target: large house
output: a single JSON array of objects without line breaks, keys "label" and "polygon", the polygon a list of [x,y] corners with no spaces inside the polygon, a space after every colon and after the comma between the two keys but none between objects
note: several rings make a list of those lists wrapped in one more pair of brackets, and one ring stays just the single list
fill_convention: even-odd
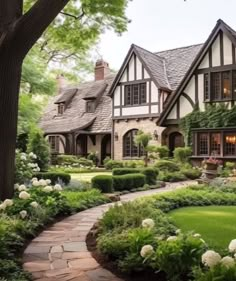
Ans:
[{"label": "large house", "polygon": [[[205,110],[206,104],[213,103],[226,103],[229,108],[233,106],[236,98],[236,63],[235,59],[236,41],[236,32],[221,20],[218,20],[217,24],[204,44],[196,45],[153,53],[135,45],[132,45],[119,71],[116,75],[109,74],[108,64],[101,60],[96,63],[95,70],[95,81],[81,84],[77,86],[63,87],[60,92],[49,105],[41,123],[43,129],[50,142],[52,150],[59,153],[77,154],[85,156],[92,151],[97,151],[101,165],[104,158],[111,155],[115,160],[134,159],[142,157],[144,152],[141,147],[137,147],[134,142],[134,137],[138,130],[150,133],[153,137],[151,143],[157,145],[167,145],[171,152],[177,147],[184,146],[184,138],[179,125],[180,119],[197,107],[201,110]],[[220,158],[231,159],[236,158],[236,128],[217,128],[209,129],[203,128],[193,131],[193,158],[200,159],[210,156],[214,152]]]}]

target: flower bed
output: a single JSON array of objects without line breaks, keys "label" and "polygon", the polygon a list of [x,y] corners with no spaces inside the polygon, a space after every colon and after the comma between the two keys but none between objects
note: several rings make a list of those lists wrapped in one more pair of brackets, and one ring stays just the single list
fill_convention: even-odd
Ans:
[{"label": "flower bed", "polygon": [[7,199],[0,204],[0,280],[17,281],[31,280],[30,276],[22,270],[20,260],[20,255],[27,240],[31,239],[36,236],[38,232],[48,224],[53,222],[54,220],[84,209],[108,202],[110,201],[97,190],[91,190],[82,192],[62,190],[62,188],[59,184],[51,185],[51,180],[39,180],[34,178],[30,187],[23,185],[15,185],[16,190],[13,200]]},{"label": "flower bed", "polygon": [[198,281],[203,280],[217,280],[219,279],[210,279],[209,276],[216,278],[223,277],[219,280],[236,280],[234,279],[223,279],[227,276],[236,276],[236,265],[232,258],[236,249],[232,251],[232,245],[236,244],[234,241],[229,248],[230,253],[216,253],[218,259],[214,266],[210,264],[211,254],[207,244],[202,240],[200,235],[196,233],[182,233],[180,229],[179,231],[166,214],[171,210],[186,206],[232,205],[236,205],[236,194],[219,191],[213,191],[205,187],[201,190],[198,186],[198,190],[187,189],[164,194],[138,200],[132,203],[127,203],[120,206],[115,206],[108,211],[100,222],[98,230],[97,247],[101,255],[112,261],[117,265],[121,272],[131,273],[138,272],[138,275],[149,272],[153,274],[157,272],[165,274],[165,279],[160,279],[160,274],[151,279],[146,276],[149,280],[169,280],[173,281],[192,280]]}]

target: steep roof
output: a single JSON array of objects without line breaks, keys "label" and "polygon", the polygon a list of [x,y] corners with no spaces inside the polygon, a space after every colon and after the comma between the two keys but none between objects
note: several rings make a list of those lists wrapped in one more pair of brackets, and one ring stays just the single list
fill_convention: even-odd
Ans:
[{"label": "steep roof", "polygon": [[[92,81],[64,88],[61,94],[56,96],[51,99],[40,122],[40,126],[46,134],[55,133],[66,133],[75,131],[84,130],[88,131],[92,133],[106,133],[111,132],[112,125],[111,121],[112,117],[111,111],[112,109],[111,98],[107,95],[110,87],[115,75],[112,74],[106,77],[105,80],[97,81]],[[63,114],[59,116],[57,114],[57,104],[54,103],[59,100],[67,93],[71,93],[75,89],[77,90],[72,99],[70,103]],[[102,93],[99,92],[100,95],[97,101],[97,105],[94,113],[86,113],[86,98],[91,97],[93,98],[96,94],[98,89],[103,89]]]}]

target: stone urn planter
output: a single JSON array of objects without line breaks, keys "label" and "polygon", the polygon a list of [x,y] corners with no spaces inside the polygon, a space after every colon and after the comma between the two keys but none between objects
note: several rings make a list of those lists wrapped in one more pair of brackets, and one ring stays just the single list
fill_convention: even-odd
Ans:
[{"label": "stone urn planter", "polygon": [[211,170],[216,171],[218,168],[218,164],[213,163],[209,162],[205,162],[205,170]]},{"label": "stone urn planter", "polygon": [[205,179],[209,181],[217,177],[218,173],[218,168],[221,162],[221,161],[218,160],[213,158],[209,158],[209,159],[203,161],[203,175],[202,175]]}]

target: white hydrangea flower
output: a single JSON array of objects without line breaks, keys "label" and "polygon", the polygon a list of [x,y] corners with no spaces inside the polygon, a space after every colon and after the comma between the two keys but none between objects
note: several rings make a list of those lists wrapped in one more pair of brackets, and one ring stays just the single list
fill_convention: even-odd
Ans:
[{"label": "white hydrangea flower", "polygon": [[19,195],[20,200],[21,199],[24,199],[25,200],[30,198],[30,194],[25,191],[21,191]]},{"label": "white hydrangea flower", "polygon": [[193,234],[193,237],[198,238],[202,237],[201,236],[201,234],[197,233]]},{"label": "white hydrangea flower", "polygon": [[169,236],[166,241],[173,241],[177,240],[177,236]]},{"label": "white hydrangea flower", "polygon": [[210,267],[211,268],[218,264],[221,260],[221,256],[216,252],[212,250],[209,250],[205,252],[202,256],[202,263],[206,266]]},{"label": "white hydrangea flower", "polygon": [[62,191],[62,188],[60,184],[57,184],[54,186],[54,190],[58,191]]},{"label": "white hydrangea flower", "polygon": [[6,205],[4,202],[0,204],[0,210],[5,210],[7,206]]},{"label": "white hydrangea flower", "polygon": [[26,210],[22,210],[20,213],[20,217],[23,219],[26,218],[27,214],[27,211]]},{"label": "white hydrangea flower", "polygon": [[31,202],[30,205],[34,208],[36,208],[40,205],[35,201]]},{"label": "white hydrangea flower", "polygon": [[2,203],[6,205],[6,207],[14,205],[13,204],[13,200],[9,199],[4,199],[6,200]]},{"label": "white hydrangea flower", "polygon": [[181,233],[181,229],[178,229],[175,231],[176,235],[182,234]]},{"label": "white hydrangea flower", "polygon": [[235,265],[235,262],[233,258],[229,256],[226,256],[221,259],[221,264],[228,268],[229,268]]},{"label": "white hydrangea flower", "polygon": [[38,178],[37,177],[33,177],[31,180],[31,182],[38,181]]},{"label": "white hydrangea flower", "polygon": [[146,228],[150,228],[150,229],[154,227],[155,225],[155,223],[153,219],[148,218],[148,219],[143,220],[142,223],[142,227]]},{"label": "white hydrangea flower", "polygon": [[47,185],[51,184],[51,180],[50,179],[46,179],[46,181]]},{"label": "white hydrangea flower", "polygon": [[32,183],[32,185],[36,187],[40,185],[38,180],[34,180]]},{"label": "white hydrangea flower", "polygon": [[14,190],[18,190],[19,188],[19,184],[14,184]]},{"label": "white hydrangea flower", "polygon": [[45,186],[43,189],[43,191],[48,193],[53,191],[53,188],[50,186]]},{"label": "white hydrangea flower", "polygon": [[26,186],[22,184],[22,186],[21,184],[18,189],[21,193],[21,191],[26,191],[27,189],[27,187]]},{"label": "white hydrangea flower", "polygon": [[20,159],[23,161],[26,161],[27,159],[25,155],[21,155]]},{"label": "white hydrangea flower", "polygon": [[230,243],[228,247],[228,248],[231,253],[235,253],[236,251],[236,239],[233,239]]},{"label": "white hydrangea flower", "polygon": [[46,186],[47,184],[45,180],[44,179],[40,179],[39,181],[39,185],[42,186]]},{"label": "white hydrangea flower", "polygon": [[143,246],[140,252],[140,255],[144,258],[148,257],[154,253],[154,250],[152,246],[150,245],[147,245]]}]

